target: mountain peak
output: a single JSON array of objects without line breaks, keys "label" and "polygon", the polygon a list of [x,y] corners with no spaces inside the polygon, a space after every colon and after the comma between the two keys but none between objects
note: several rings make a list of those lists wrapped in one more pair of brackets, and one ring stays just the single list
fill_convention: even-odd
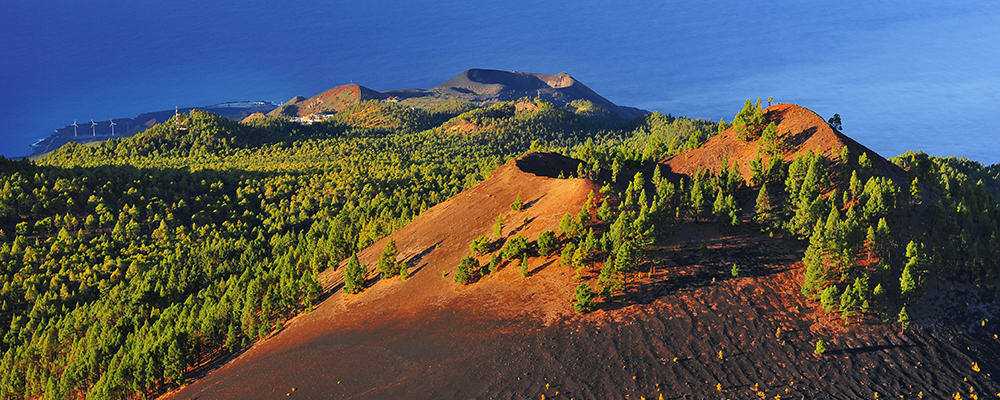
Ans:
[{"label": "mountain peak", "polygon": [[576,100],[586,100],[625,119],[631,119],[646,114],[642,110],[618,106],[595,92],[566,72],[553,74],[495,70],[474,68],[465,71],[426,92],[430,95],[441,98],[483,103],[484,102],[510,101],[525,97],[540,98],[560,106],[564,106]]},{"label": "mountain peak", "polygon": [[[835,130],[820,116],[811,110],[795,104],[777,104],[763,110],[765,121],[775,123],[778,131],[777,140],[782,144],[777,155],[786,161],[790,161],[810,151],[832,160],[839,159],[842,148],[846,145],[853,159],[865,152],[876,167],[889,177],[895,179],[902,177],[904,172],[881,156],[847,136]],[[744,179],[749,180],[751,173],[750,161],[761,155],[761,139],[747,140],[739,138],[734,128],[730,128],[710,138],[704,145],[667,158],[661,162],[673,172],[687,175],[691,175],[703,169],[716,171],[720,169],[724,160],[731,164],[735,162]]]},{"label": "mountain peak", "polygon": [[297,97],[274,110],[269,115],[290,117],[341,111],[346,107],[367,100],[390,100],[414,107],[426,107],[455,100],[478,104],[487,104],[524,98],[540,98],[562,107],[578,100],[585,100],[622,118],[628,120],[644,115],[645,111],[629,107],[618,106],[595,92],[565,72],[552,74],[473,68],[464,71],[443,83],[428,90],[420,89],[390,90],[381,92],[353,83],[336,87],[310,98]]},{"label": "mountain peak", "polygon": [[378,100],[387,97],[379,92],[357,84],[351,83],[329,89],[315,96],[308,98],[297,96],[269,113],[268,115],[291,117],[325,113],[333,111],[341,111],[352,105],[368,100]]}]

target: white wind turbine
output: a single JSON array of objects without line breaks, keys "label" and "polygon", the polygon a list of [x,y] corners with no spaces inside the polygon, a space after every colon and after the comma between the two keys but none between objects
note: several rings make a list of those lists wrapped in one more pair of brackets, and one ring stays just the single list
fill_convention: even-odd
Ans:
[{"label": "white wind turbine", "polygon": [[111,136],[114,137],[114,128],[117,124],[112,120],[108,120],[110,121],[109,127],[110,125],[111,131]]},{"label": "white wind turbine", "polygon": [[95,120],[91,120],[92,132],[92,136],[95,136],[96,138],[96,126],[97,126],[96,122],[93,121]]},{"label": "white wind turbine", "polygon": [[73,121],[75,122],[71,125],[74,127],[74,137],[77,137],[77,131],[78,125],[76,120]]}]

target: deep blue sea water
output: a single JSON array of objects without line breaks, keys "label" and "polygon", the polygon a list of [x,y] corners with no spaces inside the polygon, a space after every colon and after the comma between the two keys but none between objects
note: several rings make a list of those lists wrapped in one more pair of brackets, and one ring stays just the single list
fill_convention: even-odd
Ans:
[{"label": "deep blue sea water", "polygon": [[280,103],[295,95],[310,96],[331,87],[352,81],[379,90],[434,86],[470,67],[569,73],[614,102],[683,116],[730,120],[746,98],[762,97],[801,104],[825,116],[841,113],[845,133],[888,157],[919,148],[934,154],[963,156],[987,163],[1000,162],[1000,139],[996,124],[1000,99],[1000,1],[815,2],[811,1],[734,2],[696,1],[679,2],[395,1],[308,2],[296,1],[63,1],[35,2],[4,0],[0,20],[0,154],[11,156],[26,154],[30,143],[75,120],[99,120],[188,105],[204,105],[233,100],[271,100]]}]

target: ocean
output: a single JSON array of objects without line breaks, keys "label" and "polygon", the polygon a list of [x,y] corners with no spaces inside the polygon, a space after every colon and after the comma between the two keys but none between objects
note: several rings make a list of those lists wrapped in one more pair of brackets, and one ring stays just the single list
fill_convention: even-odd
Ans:
[{"label": "ocean", "polygon": [[826,117],[840,113],[845,133],[888,158],[910,150],[969,158],[989,164],[1000,162],[1000,147],[995,120],[1000,101],[1000,1],[956,2],[827,2],[805,1],[743,2],[543,2],[393,1],[335,2],[213,1],[99,1],[5,2],[0,25],[0,154],[10,157],[27,154],[31,143],[72,122],[134,116],[143,112],[240,100],[268,100],[280,103],[296,95],[309,96],[350,81],[378,90],[432,87],[471,67],[553,73],[567,72],[613,102],[687,117],[730,120],[747,97],[801,104]]}]

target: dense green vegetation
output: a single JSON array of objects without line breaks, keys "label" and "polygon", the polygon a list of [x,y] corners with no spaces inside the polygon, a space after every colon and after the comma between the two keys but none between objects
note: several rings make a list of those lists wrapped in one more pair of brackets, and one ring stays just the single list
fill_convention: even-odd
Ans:
[{"label": "dense green vegetation", "polygon": [[[787,164],[776,158],[780,143],[765,153],[749,183],[731,166],[685,178],[665,178],[654,162],[698,145],[727,125],[654,113],[630,123],[612,123],[586,103],[563,109],[536,100],[527,105],[510,102],[479,108],[453,103],[430,111],[371,101],[344,111],[331,121],[305,126],[269,118],[242,125],[196,110],[137,135],[92,146],[69,144],[36,162],[0,160],[0,273],[4,277],[0,295],[0,398],[142,398],[182,384],[189,368],[240,349],[271,333],[294,314],[308,309],[332,289],[357,294],[374,281],[409,273],[390,240],[376,265],[361,265],[355,253],[402,226],[429,207],[482,180],[497,166],[533,148],[558,151],[584,161],[577,173],[603,184],[578,213],[564,216],[559,232],[546,232],[536,242],[520,236],[506,237],[501,217],[492,236],[477,239],[455,273],[454,281],[468,285],[511,262],[527,266],[526,258],[558,254],[563,265],[597,274],[596,288],[580,286],[572,300],[579,312],[592,308],[597,294],[611,300],[626,284],[626,274],[649,263],[644,249],[682,222],[745,224],[808,241],[804,293],[850,319],[876,315],[910,322],[905,306],[916,303],[937,282],[967,282],[990,294],[998,291],[998,167],[908,153],[893,161],[906,169],[905,183],[874,168],[869,154],[849,154],[834,161],[811,154]],[[757,119],[758,105],[737,118],[751,138],[772,135]],[[344,282],[319,282],[319,272],[346,264]],[[476,133],[458,134],[448,128],[469,123],[477,126]],[[480,263],[474,255],[489,255],[490,263]]]},{"label": "dense green vegetation", "polygon": [[[0,271],[4,278],[0,296],[0,348],[4,373],[0,381],[0,398],[143,397],[180,384],[188,368],[240,348],[268,334],[297,312],[310,308],[323,292],[316,274],[349,258],[343,290],[356,294],[378,276],[352,257],[356,252],[403,225],[424,210],[483,179],[498,165],[533,148],[567,149],[591,139],[599,143],[624,143],[633,125],[614,125],[535,101],[535,108],[513,113],[515,103],[502,103],[484,110],[456,103],[426,111],[384,103],[363,103],[324,123],[304,126],[277,119],[263,119],[244,125],[198,111],[166,122],[132,138],[108,141],[94,146],[70,144],[34,163],[0,160],[0,239]],[[451,135],[435,127],[461,113],[460,119],[496,122],[496,127],[473,135]],[[374,267],[386,278],[407,272],[388,247],[383,261]],[[523,238],[506,244],[504,251],[508,258],[520,257],[528,248]]]}]

